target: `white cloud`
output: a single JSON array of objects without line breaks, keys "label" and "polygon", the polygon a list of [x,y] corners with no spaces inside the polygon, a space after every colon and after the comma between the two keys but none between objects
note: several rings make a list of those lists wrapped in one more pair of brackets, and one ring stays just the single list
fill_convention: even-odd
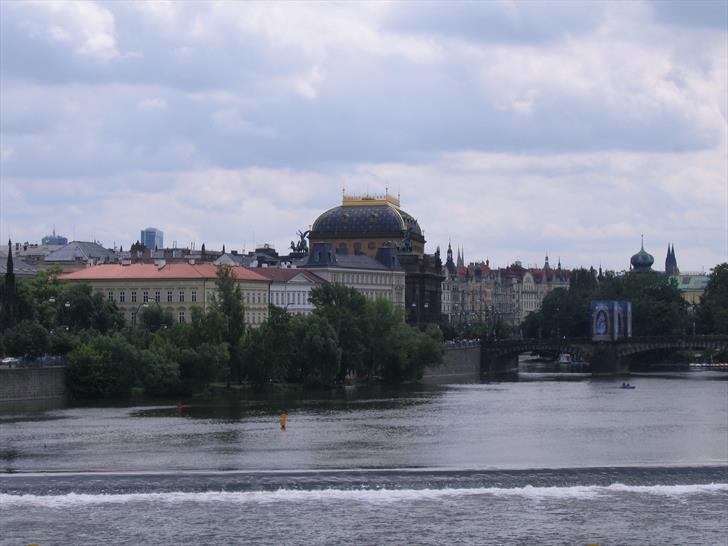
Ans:
[{"label": "white cloud", "polygon": [[499,266],[520,257],[525,263],[540,263],[546,251],[566,264],[624,267],[644,231],[648,248],[658,260],[667,242],[675,242],[681,267],[696,269],[724,259],[728,129],[728,33],[717,26],[656,23],[654,7],[640,2],[592,4],[560,3],[550,11],[537,2],[443,3],[430,10],[404,3],[315,3],[165,2],[127,3],[59,2],[11,3],[3,5],[0,91],[3,182],[2,229],[40,238],[49,223],[77,225],[77,233],[94,231],[107,241],[132,242],[143,225],[159,223],[169,240],[238,246],[255,238],[283,246],[323,210],[338,203],[342,183],[353,191],[401,191],[404,208],[419,218],[433,249],[451,237],[472,259],[488,257]]},{"label": "white cloud", "polygon": [[277,134],[276,130],[270,127],[264,127],[258,126],[243,118],[242,114],[238,108],[233,107],[215,111],[211,117],[212,122],[215,128],[222,133],[231,134],[240,134],[266,138],[276,138]]},{"label": "white cloud", "polygon": [[116,43],[116,33],[114,17],[110,11],[92,2],[64,1],[43,1],[30,3],[39,11],[44,11],[43,16],[58,24],[52,24],[49,28],[49,34],[53,39],[68,42],[73,42],[77,53],[102,61],[107,61],[119,56]]},{"label": "white cloud", "polygon": [[143,100],[138,104],[138,110],[162,110],[166,109],[167,105],[166,101],[164,99],[156,98],[147,98]]}]

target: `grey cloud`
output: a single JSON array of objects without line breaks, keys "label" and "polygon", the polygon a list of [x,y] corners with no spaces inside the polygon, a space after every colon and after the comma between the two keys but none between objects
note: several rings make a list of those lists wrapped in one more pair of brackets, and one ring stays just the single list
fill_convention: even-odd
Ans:
[{"label": "grey cloud", "polygon": [[102,62],[79,55],[74,51],[73,44],[54,41],[48,35],[47,24],[31,30],[26,23],[29,14],[19,5],[0,18],[0,76],[4,79],[16,78],[47,84],[70,84],[75,83],[102,84],[131,82],[141,85],[161,85],[193,91],[233,87],[239,92],[255,92],[260,79],[295,72],[304,60],[300,52],[275,49],[258,37],[228,29],[214,40],[189,42],[187,35],[169,35],[161,33],[126,3],[109,3],[108,7],[115,17],[118,47],[122,55],[107,62]]},{"label": "grey cloud", "polygon": [[649,4],[657,21],[666,24],[692,26],[710,28],[728,33],[728,3],[724,0],[691,0],[687,1],[677,0],[650,0]]},{"label": "grey cloud", "polygon": [[532,0],[515,1],[478,1],[397,3],[385,21],[384,28],[391,31],[444,36],[482,43],[544,43],[559,39],[566,35],[586,32],[593,29],[601,19],[602,5],[595,2],[547,2]]}]

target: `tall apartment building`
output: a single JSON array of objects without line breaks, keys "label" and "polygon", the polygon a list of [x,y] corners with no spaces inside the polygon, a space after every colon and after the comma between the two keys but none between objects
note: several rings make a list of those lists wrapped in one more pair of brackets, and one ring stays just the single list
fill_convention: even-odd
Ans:
[{"label": "tall apartment building", "polygon": [[149,227],[141,231],[140,242],[147,248],[151,250],[160,249],[164,248],[163,241],[163,231],[153,227]]}]

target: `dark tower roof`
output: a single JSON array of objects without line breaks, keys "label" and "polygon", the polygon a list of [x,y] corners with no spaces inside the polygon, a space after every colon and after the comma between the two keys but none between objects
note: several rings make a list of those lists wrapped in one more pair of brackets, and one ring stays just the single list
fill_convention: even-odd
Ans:
[{"label": "dark tower roof", "polygon": [[448,273],[453,277],[457,275],[457,269],[455,263],[453,259],[453,255],[451,245],[449,242],[448,246],[447,257],[445,267]]},{"label": "dark tower roof", "polygon": [[639,252],[631,257],[630,263],[633,271],[638,272],[648,272],[652,270],[651,268],[654,262],[654,257],[650,254],[645,251],[643,241]]},{"label": "dark tower roof", "polygon": [[679,270],[677,264],[674,248],[674,244],[671,246],[669,243],[668,246],[667,255],[665,261],[665,274],[671,276],[679,274]]}]

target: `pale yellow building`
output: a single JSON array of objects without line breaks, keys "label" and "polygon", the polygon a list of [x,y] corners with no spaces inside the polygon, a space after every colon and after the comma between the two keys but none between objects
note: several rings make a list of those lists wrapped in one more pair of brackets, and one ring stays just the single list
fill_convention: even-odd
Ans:
[{"label": "pale yellow building", "polygon": [[[112,264],[98,265],[63,275],[59,278],[64,281],[89,284],[95,292],[100,293],[107,300],[116,304],[130,323],[135,325],[139,311],[146,307],[158,305],[165,310],[169,309],[178,322],[189,322],[192,308],[197,307],[206,311],[213,303],[216,296],[217,267],[210,264],[160,264]],[[245,324],[256,327],[267,319],[270,288],[270,280],[247,268],[241,267],[232,267],[233,274],[237,278],[245,311]]]},{"label": "pale yellow building", "polygon": [[704,273],[697,273],[688,272],[680,273],[672,277],[677,282],[677,286],[684,300],[691,305],[698,305],[704,293],[709,281],[709,277]]}]

